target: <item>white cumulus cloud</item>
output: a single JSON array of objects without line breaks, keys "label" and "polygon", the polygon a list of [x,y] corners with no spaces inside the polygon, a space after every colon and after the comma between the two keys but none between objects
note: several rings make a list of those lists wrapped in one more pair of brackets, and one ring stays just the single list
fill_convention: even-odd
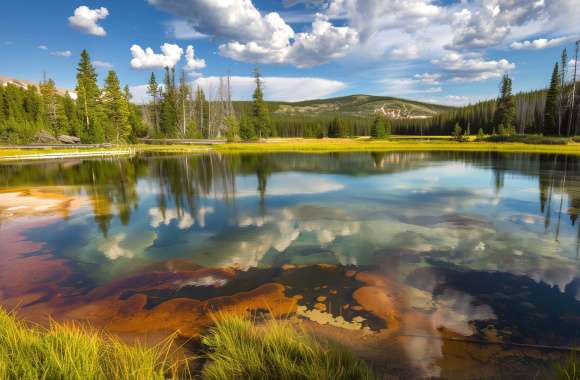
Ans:
[{"label": "white cumulus cloud", "polygon": [[186,57],[186,62],[185,69],[193,72],[197,72],[197,71],[206,67],[206,62],[204,59],[196,58],[195,55],[195,51],[192,45],[188,45],[190,46],[187,46],[185,57]]},{"label": "white cumulus cloud", "polygon": [[477,0],[470,2],[461,2],[461,9],[455,11],[453,16],[454,38],[450,47],[455,49],[472,48],[486,48],[496,46],[504,42],[508,37],[514,39],[535,34],[556,32],[573,34],[580,31],[580,24],[568,21],[580,18],[580,11],[576,0],[552,0],[548,1],[540,0]]},{"label": "white cumulus cloud", "polygon": [[414,75],[414,79],[421,83],[427,84],[431,84],[435,85],[440,83],[441,75],[442,74],[434,73],[430,73],[426,72],[421,74],[416,74]]},{"label": "white cumulus cloud", "polygon": [[515,64],[505,59],[495,60],[487,60],[478,54],[463,54],[455,52],[449,52],[441,57],[432,61],[432,63],[439,65],[447,77],[452,80],[461,81],[480,81],[498,77],[502,75],[506,72],[515,68]]},{"label": "white cumulus cloud", "polygon": [[169,35],[176,39],[183,40],[189,40],[194,39],[205,38],[208,36],[195,30],[188,21],[176,19],[170,21],[165,24],[166,29]]},{"label": "white cumulus cloud", "polygon": [[131,67],[138,70],[153,69],[158,69],[167,67],[172,68],[181,60],[183,53],[183,49],[177,45],[173,44],[165,43],[161,46],[161,54],[155,52],[149,47],[144,50],[143,48],[138,45],[134,44],[130,49],[133,58],[130,63]]},{"label": "white cumulus cloud", "polygon": [[230,58],[242,61],[265,63],[281,63],[292,64],[298,67],[310,67],[345,56],[358,42],[358,34],[355,30],[348,27],[335,27],[321,15],[318,15],[312,25],[312,31],[308,32],[295,34],[293,40],[287,39],[285,43],[271,44],[269,40],[265,43],[253,41],[244,44],[236,41],[219,46],[221,54]]},{"label": "white cumulus cloud", "polygon": [[317,15],[310,32],[296,33],[276,11],[262,15],[250,0],[229,0],[225,1],[203,0],[182,1],[178,0],[147,0],[150,4],[186,20],[194,31],[228,41],[220,45],[219,50],[222,55],[236,60],[263,63],[292,64],[299,67],[308,67],[323,63],[344,56],[358,41],[358,33],[348,26],[337,27],[333,25],[322,15]]},{"label": "white cumulus cloud", "polygon": [[74,15],[68,18],[70,26],[84,33],[96,36],[103,37],[107,34],[104,28],[97,23],[98,21],[106,18],[109,14],[108,9],[103,7],[95,9],[91,9],[86,6],[80,6],[74,10]]},{"label": "white cumulus cloud", "polygon": [[573,41],[576,38],[573,36],[568,36],[564,37],[560,37],[551,39],[542,38],[533,40],[532,41],[528,40],[519,42],[520,41],[513,42],[510,46],[511,48],[516,50],[535,49],[542,49],[554,47],[563,44]]},{"label": "white cumulus cloud", "polygon": [[108,62],[99,60],[95,60],[94,62],[93,60],[93,65],[98,68],[107,69],[111,69],[115,66],[114,65]]},{"label": "white cumulus cloud", "polygon": [[66,50],[64,51],[56,51],[50,52],[51,55],[56,56],[68,58],[72,56],[72,52],[70,50]]}]

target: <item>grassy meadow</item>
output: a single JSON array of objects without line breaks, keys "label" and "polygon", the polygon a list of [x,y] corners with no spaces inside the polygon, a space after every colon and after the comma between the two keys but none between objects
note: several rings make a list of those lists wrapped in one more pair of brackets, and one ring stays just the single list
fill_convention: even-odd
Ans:
[{"label": "grassy meadow", "polygon": [[473,136],[466,141],[456,141],[450,136],[392,136],[387,139],[354,138],[334,139],[312,139],[292,138],[284,139],[278,138],[259,141],[226,143],[214,145],[195,145],[187,144],[155,145],[143,144],[120,146],[116,146],[109,148],[77,148],[73,147],[20,149],[16,148],[0,149],[0,160],[46,159],[53,158],[101,156],[115,156],[130,155],[136,153],[197,153],[211,151],[226,153],[247,153],[292,152],[312,153],[362,151],[479,151],[545,153],[580,154],[580,143],[574,140],[545,138],[533,138],[500,140],[492,139],[481,141],[476,140]]}]

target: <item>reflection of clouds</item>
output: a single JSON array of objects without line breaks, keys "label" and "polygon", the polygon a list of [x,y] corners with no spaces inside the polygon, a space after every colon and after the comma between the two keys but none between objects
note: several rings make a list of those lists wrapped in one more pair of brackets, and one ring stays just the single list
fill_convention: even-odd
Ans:
[{"label": "reflection of clouds", "polygon": [[470,321],[495,319],[496,317],[491,308],[487,305],[474,305],[474,297],[465,293],[451,289],[446,289],[443,294],[436,296],[436,309],[431,318],[435,330],[442,328],[449,330],[461,335],[468,336],[474,334],[476,331],[470,323]]},{"label": "reflection of clouds", "polygon": [[[243,271],[258,266],[265,255],[272,250],[278,253],[284,253],[304,233],[313,233],[320,247],[331,245],[340,237],[354,236],[360,232],[360,222],[352,221],[350,217],[343,212],[332,207],[304,206],[294,208],[287,208],[271,211],[270,215],[264,216],[241,216],[237,223],[238,230],[223,232],[205,241],[199,252],[211,252],[211,254],[200,254],[195,257],[199,264],[211,267],[233,267]],[[345,256],[338,261],[351,264],[357,260],[349,259]]]},{"label": "reflection of clouds", "polygon": [[201,228],[205,227],[205,218],[206,214],[210,214],[214,213],[214,208],[212,207],[202,207],[197,210],[197,216],[198,224]]},{"label": "reflection of clouds", "polygon": [[122,257],[127,258],[133,258],[134,254],[130,251],[120,246],[120,245],[126,238],[126,234],[120,233],[101,243],[98,248],[105,256],[111,260],[115,260]]},{"label": "reflection of clouds", "polygon": [[544,259],[537,268],[527,268],[525,275],[533,279],[537,282],[543,282],[553,287],[558,287],[561,292],[565,292],[566,286],[572,282],[578,275],[578,270],[572,265],[567,265],[561,262],[555,265],[551,263],[546,263]]},{"label": "reflection of clouds", "polygon": [[[182,230],[188,229],[195,224],[195,220],[189,212],[185,211],[179,212],[175,209],[168,209],[163,212],[159,207],[155,207],[148,210],[151,219],[150,224],[152,228],[157,228],[161,225],[169,225],[174,220],[178,221],[177,227]],[[213,207],[202,207],[197,212],[197,219],[199,227],[205,227],[205,216],[214,212]]]},{"label": "reflection of clouds", "polygon": [[239,219],[238,226],[243,228],[244,227],[248,227],[253,226],[258,227],[262,227],[264,224],[272,222],[275,219],[271,216],[258,216],[254,217],[250,216],[246,216]]},{"label": "reflection of clouds", "polygon": [[227,284],[228,280],[225,278],[217,277],[213,275],[207,275],[202,277],[191,280],[180,284],[181,288],[190,286],[193,287],[222,287]]},{"label": "reflection of clouds", "polygon": [[410,287],[406,293],[409,304],[418,314],[414,312],[403,315],[402,322],[402,334],[405,338],[403,348],[417,368],[421,369],[423,377],[428,378],[441,376],[441,369],[438,364],[439,360],[443,358],[443,335],[445,330],[464,336],[470,336],[476,333],[472,321],[492,320],[497,318],[489,305],[475,303],[474,297],[466,293],[453,289],[446,288],[442,293],[433,294],[437,286],[441,285],[442,280],[435,270],[426,270],[416,281],[421,289]]},{"label": "reflection of clouds", "polygon": [[[319,194],[324,193],[338,191],[343,189],[344,185],[332,179],[322,177],[318,174],[314,174],[291,172],[280,174],[274,174],[268,177],[266,196],[281,196]],[[248,180],[248,178],[240,178],[237,184],[236,198],[258,196],[257,185],[255,178]]]},{"label": "reflection of clouds", "polygon": [[[112,262],[116,262],[119,259],[131,259],[131,261],[139,260],[144,258],[144,253],[148,248],[152,246],[157,238],[156,232],[134,232],[125,230],[124,232],[115,234],[107,238],[101,237],[97,237],[84,247],[79,250],[78,257],[86,257],[86,262],[94,263],[99,258],[92,256],[95,252],[103,255]],[[116,270],[122,270],[125,264],[121,263],[106,272],[106,276],[113,276],[117,275]]]},{"label": "reflection of clouds", "polygon": [[354,235],[360,232],[360,222],[354,221],[345,221],[312,220],[308,221],[302,221],[299,223],[299,227],[302,232],[314,232],[320,245],[324,247],[334,242],[339,237],[346,237]]},{"label": "reflection of clouds", "polygon": [[537,215],[529,214],[523,214],[519,215],[513,215],[509,217],[508,218],[509,221],[514,223],[530,225],[539,224],[543,223],[543,217]]}]

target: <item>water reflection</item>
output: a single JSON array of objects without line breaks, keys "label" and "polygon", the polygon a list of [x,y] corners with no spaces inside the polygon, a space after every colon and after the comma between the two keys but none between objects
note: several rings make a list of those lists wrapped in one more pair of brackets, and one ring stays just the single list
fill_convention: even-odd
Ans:
[{"label": "water reflection", "polygon": [[[88,160],[38,164],[0,165],[0,187],[4,193],[12,189],[56,188],[68,195],[86,195],[90,200],[94,217],[105,237],[112,219],[115,215],[123,225],[129,224],[133,210],[139,206],[139,192],[154,191],[157,195],[157,210],[162,220],[189,218],[192,214],[208,212],[200,209],[200,198],[214,196],[234,206],[237,196],[248,196],[247,187],[236,186],[237,176],[247,177],[255,174],[260,208],[264,208],[268,193],[268,183],[273,174],[290,172],[336,174],[354,176],[363,176],[395,173],[422,168],[429,163],[434,164],[452,162],[456,165],[464,164],[492,171],[495,191],[499,193],[503,189],[506,175],[539,178],[539,203],[546,231],[553,227],[557,240],[563,216],[567,216],[572,225],[576,225],[580,208],[579,160],[577,156],[482,153],[396,153],[374,152],[373,153],[337,154],[305,156],[292,154],[226,155],[211,154],[200,156],[186,156],[161,159],[150,157],[145,158]],[[310,192],[311,182],[305,181],[297,185]],[[0,215],[2,221],[14,215],[3,209],[6,215]],[[173,205],[169,217],[165,216],[168,205]],[[284,186],[293,186],[293,178]],[[278,191],[275,195],[285,195]]]},{"label": "water reflection", "polygon": [[[202,326],[210,309],[233,306],[254,309],[282,305],[301,317],[356,333],[372,334],[379,351],[397,345],[421,376],[451,376],[453,342],[466,337],[477,342],[567,346],[580,339],[580,279],[577,260],[580,246],[580,158],[576,156],[484,153],[376,153],[321,154],[317,155],[287,154],[170,156],[139,156],[129,159],[107,159],[0,165],[0,237],[9,243],[0,249],[0,302],[5,303],[26,299],[25,309],[33,313],[60,313],[62,317],[106,320],[109,328],[120,330]],[[34,281],[11,274],[16,267],[50,271]],[[50,263],[35,261],[35,257],[51,257]],[[480,352],[468,352],[476,361]]]}]

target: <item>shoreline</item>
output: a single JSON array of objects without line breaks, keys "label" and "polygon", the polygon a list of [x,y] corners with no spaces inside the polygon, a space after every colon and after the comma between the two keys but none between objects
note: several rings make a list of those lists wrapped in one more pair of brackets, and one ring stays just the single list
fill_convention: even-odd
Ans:
[{"label": "shoreline", "polygon": [[0,148],[0,162],[7,161],[56,159],[119,156],[126,156],[141,153],[203,153],[213,151],[221,153],[265,153],[286,152],[309,153],[349,152],[435,151],[518,153],[561,154],[580,155],[580,143],[571,143],[564,145],[534,144],[507,142],[460,142],[445,140],[441,138],[426,140],[413,139],[385,140],[353,139],[273,139],[260,142],[242,142],[207,145],[149,145],[145,144],[99,148],[65,147],[61,148],[25,147],[20,148],[12,147],[6,149]]}]

